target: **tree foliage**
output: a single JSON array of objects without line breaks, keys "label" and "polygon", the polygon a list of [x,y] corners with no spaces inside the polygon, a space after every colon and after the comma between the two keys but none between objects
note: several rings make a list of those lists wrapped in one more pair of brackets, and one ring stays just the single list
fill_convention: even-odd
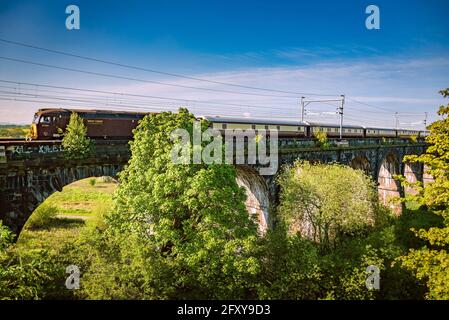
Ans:
[{"label": "tree foliage", "polygon": [[[405,256],[400,259],[404,268],[414,271],[418,279],[425,279],[429,290],[426,297],[430,299],[449,299],[449,187],[449,104],[440,106],[438,114],[443,118],[429,125],[430,135],[425,139],[429,144],[426,153],[419,156],[407,156],[404,161],[421,163],[428,169],[428,173],[433,176],[434,182],[429,183],[424,187],[420,186],[418,195],[412,198],[420,204],[441,215],[445,220],[445,226],[441,228],[433,227],[427,230],[422,229],[418,230],[414,230],[416,236],[427,241],[428,245],[420,249],[412,249],[407,256]],[[449,88],[439,92],[446,98],[449,98]]]},{"label": "tree foliage", "polygon": [[13,242],[15,237],[5,225],[4,227],[0,219],[0,300],[6,299],[10,300],[14,299],[48,299],[57,297],[62,298],[69,294],[68,290],[62,290],[65,276],[63,266],[56,257],[51,255],[45,250],[31,250],[24,252],[19,251]]},{"label": "tree foliage", "polygon": [[[135,256],[129,257],[129,246],[115,245],[116,255],[119,264],[129,260],[135,261],[127,265],[125,269],[143,270],[135,275],[153,290],[147,297],[156,298],[211,298],[244,297],[249,293],[246,289],[249,285],[246,279],[257,273],[259,268],[258,262],[251,253],[258,237],[256,223],[248,214],[244,203],[246,196],[244,190],[237,185],[235,169],[231,165],[177,164],[171,160],[171,152],[175,142],[170,137],[174,129],[186,129],[192,135],[194,116],[184,109],[180,109],[177,114],[167,112],[145,116],[134,133],[134,139],[131,143],[131,158],[126,169],[120,175],[120,184],[115,196],[115,206],[108,218],[109,228],[108,233],[118,238],[128,234],[133,243]],[[206,129],[209,124],[202,122],[202,130]],[[189,152],[193,151],[192,144]]]},{"label": "tree foliage", "polygon": [[289,224],[291,232],[298,232],[325,246],[333,245],[345,235],[353,235],[359,233],[368,227],[374,225],[377,206],[375,190],[372,180],[360,171],[353,170],[349,167],[336,164],[312,164],[300,161],[284,171],[279,179],[281,190],[279,213],[281,218]]},{"label": "tree foliage", "polygon": [[329,148],[330,147],[330,143],[328,139],[327,133],[323,131],[318,131],[314,133],[314,136],[316,140],[316,143],[317,145],[325,150]]},{"label": "tree foliage", "polygon": [[[312,165],[306,162],[297,162],[283,172],[279,180],[281,190],[280,205],[275,229],[269,231],[260,248],[261,275],[257,283],[258,297],[272,299],[416,299],[421,297],[422,291],[420,286],[409,273],[392,264],[393,260],[406,252],[402,225],[406,222],[393,215],[389,210],[378,203],[377,195],[371,179],[359,171],[341,165],[331,164],[320,164]],[[366,285],[367,274],[366,268],[371,265],[377,266],[381,273],[381,290],[367,290]]]},{"label": "tree foliage", "polygon": [[92,145],[92,141],[87,137],[87,129],[83,122],[83,120],[77,113],[73,112],[70,117],[69,123],[67,126],[66,131],[62,140],[62,145],[64,149],[65,154],[68,159],[82,159],[87,157],[91,152]]}]

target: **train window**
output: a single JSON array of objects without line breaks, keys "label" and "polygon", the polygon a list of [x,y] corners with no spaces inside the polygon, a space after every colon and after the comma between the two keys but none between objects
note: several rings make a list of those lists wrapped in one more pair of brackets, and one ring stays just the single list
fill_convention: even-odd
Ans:
[{"label": "train window", "polygon": [[348,132],[351,132],[351,129],[348,129]]},{"label": "train window", "polygon": [[35,124],[38,123],[39,117],[37,114],[35,114],[32,122],[33,123]]},{"label": "train window", "polygon": [[47,116],[42,116],[40,119],[40,123],[48,124],[51,123],[51,117]]},{"label": "train window", "polygon": [[331,128],[327,128],[327,132],[331,132]]}]

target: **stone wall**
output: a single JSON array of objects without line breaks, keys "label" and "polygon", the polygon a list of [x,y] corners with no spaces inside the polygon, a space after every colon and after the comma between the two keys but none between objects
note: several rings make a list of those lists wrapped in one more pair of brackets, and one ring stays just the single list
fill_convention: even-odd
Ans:
[{"label": "stone wall", "polygon": [[[0,142],[0,219],[18,234],[31,213],[52,193],[77,180],[93,176],[116,176],[128,161],[130,155],[128,141],[97,141],[90,157],[81,161],[65,160],[59,141],[18,141]],[[377,139],[354,139],[346,146],[331,145],[329,149],[324,150],[316,146],[313,140],[290,138],[282,138],[279,142],[279,170],[284,166],[300,159],[322,163],[336,162],[352,166],[369,174],[378,183],[380,198],[387,205],[389,197],[401,195],[402,190],[394,178],[394,174],[405,173],[408,179],[421,180],[423,176],[419,169],[404,166],[401,161],[406,154],[422,154],[426,146],[422,143],[411,143],[400,139],[396,141],[385,141]],[[257,171],[259,165],[237,165],[237,183],[247,191],[247,207],[250,214],[255,214],[259,223],[261,233],[271,226],[270,210],[277,206],[279,189],[276,183],[277,174],[269,176],[260,176]],[[424,181],[431,181],[431,177],[424,173]],[[400,207],[394,209],[400,214]]]}]

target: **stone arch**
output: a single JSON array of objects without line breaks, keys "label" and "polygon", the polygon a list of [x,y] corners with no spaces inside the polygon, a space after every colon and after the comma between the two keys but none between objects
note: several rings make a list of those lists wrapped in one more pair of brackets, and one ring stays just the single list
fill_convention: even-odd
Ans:
[{"label": "stone arch", "polygon": [[245,204],[249,213],[253,215],[256,215],[259,227],[259,230],[263,235],[271,225],[269,214],[270,203],[269,192],[267,184],[263,177],[255,170],[247,166],[239,165],[236,166],[237,178],[236,177],[237,184],[245,189],[247,196]]},{"label": "stone arch", "polygon": [[356,157],[352,159],[349,165],[354,169],[360,170],[364,172],[365,174],[370,175],[371,169],[371,165],[367,157],[365,156],[356,156]]},{"label": "stone arch", "polygon": [[399,182],[394,179],[394,176],[400,174],[400,167],[399,162],[394,154],[388,154],[383,160],[379,166],[378,179],[378,186],[379,198],[382,203],[389,207],[397,214],[401,214],[402,210],[402,206],[400,203],[396,203],[393,199],[401,196],[400,187]]},{"label": "stone arch", "polygon": [[323,163],[323,161],[317,158],[311,158],[309,159],[306,160],[312,165],[321,164]]},{"label": "stone arch", "polygon": [[28,219],[37,207],[41,204],[52,194],[57,191],[61,191],[63,187],[79,180],[90,177],[96,177],[107,176],[116,177],[123,167],[120,165],[86,165],[84,166],[74,166],[47,168],[31,168],[27,170],[17,172],[6,178],[6,189],[0,197],[5,204],[0,209],[0,218],[4,224],[9,226],[14,233],[18,237],[23,227]]},{"label": "stone arch", "polygon": [[434,179],[432,175],[430,174],[429,173],[430,168],[426,165],[424,165],[423,168],[423,173],[422,178],[423,186],[426,187],[429,183],[433,183],[434,181]]},{"label": "stone arch", "polygon": [[[419,163],[411,163],[408,162],[404,163],[404,176],[407,182],[411,183],[415,183],[422,180],[422,165]],[[417,192],[416,188],[415,188],[411,186],[405,186],[404,189],[404,193],[407,194],[416,194]]]}]

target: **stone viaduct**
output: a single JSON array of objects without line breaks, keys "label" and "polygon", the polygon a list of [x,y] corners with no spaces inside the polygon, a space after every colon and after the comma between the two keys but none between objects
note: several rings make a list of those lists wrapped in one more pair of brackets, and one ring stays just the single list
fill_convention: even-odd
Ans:
[{"label": "stone viaduct", "polygon": [[[0,141],[0,219],[18,235],[30,215],[46,198],[56,191],[61,191],[64,186],[81,179],[94,176],[116,176],[128,162],[130,155],[128,141],[96,141],[93,155],[85,160],[65,160],[60,141]],[[279,166],[278,173],[284,164],[290,164],[299,159],[322,163],[336,162],[348,165],[366,172],[377,182],[380,199],[399,214],[402,207],[389,202],[390,198],[413,190],[403,190],[399,184],[393,177],[397,174],[402,174],[410,181],[427,181],[432,178],[427,176],[420,165],[402,163],[403,157],[409,154],[422,154],[427,146],[422,142],[414,142],[404,139],[351,139],[347,145],[341,145],[331,141],[330,147],[325,150],[315,145],[316,141],[294,138],[279,138],[278,156]],[[257,215],[261,231],[271,226],[269,213],[278,201],[278,187],[276,183],[276,175],[264,176],[258,174],[258,165],[236,165],[237,173],[237,183],[245,188],[248,197],[246,203],[249,213]]]}]

